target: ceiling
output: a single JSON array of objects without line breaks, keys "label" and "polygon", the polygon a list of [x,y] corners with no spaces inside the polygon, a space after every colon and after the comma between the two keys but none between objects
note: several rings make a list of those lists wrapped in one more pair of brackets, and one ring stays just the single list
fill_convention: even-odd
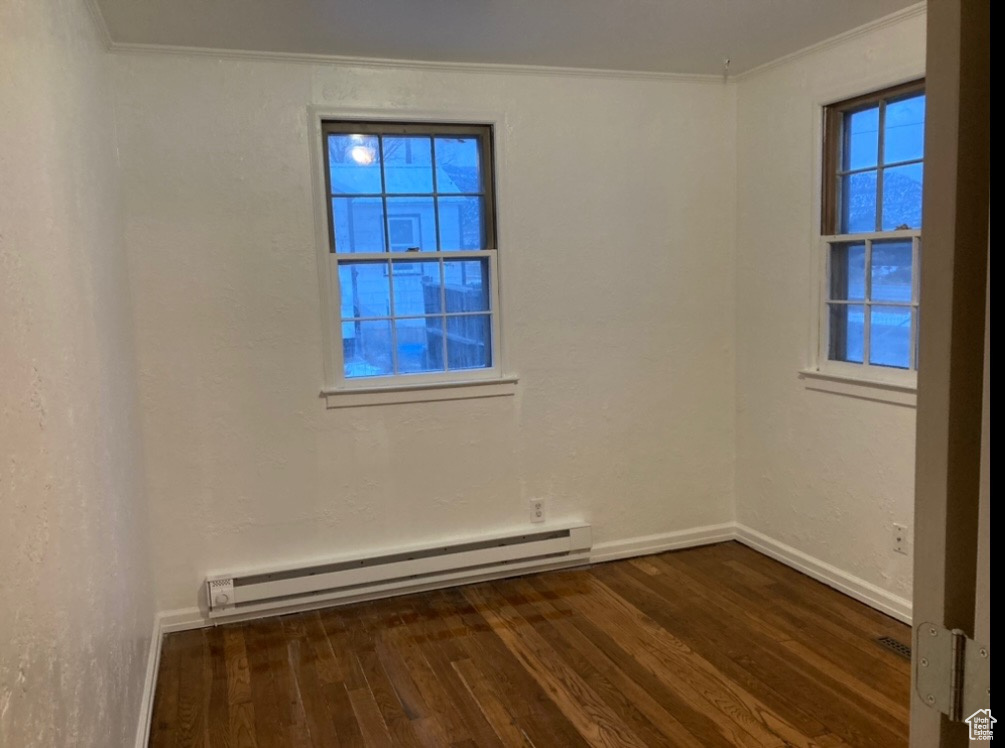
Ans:
[{"label": "ceiling", "polygon": [[98,0],[114,44],[143,44],[428,61],[530,65],[687,73],[722,74],[724,57],[730,57],[730,73],[738,73],[912,5],[917,0]]}]

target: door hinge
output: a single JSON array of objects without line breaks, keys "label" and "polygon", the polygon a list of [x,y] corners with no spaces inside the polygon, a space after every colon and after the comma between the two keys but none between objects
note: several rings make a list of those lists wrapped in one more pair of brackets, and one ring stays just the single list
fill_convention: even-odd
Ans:
[{"label": "door hinge", "polygon": [[915,689],[924,703],[945,714],[953,721],[961,721],[968,715],[990,706],[990,648],[969,639],[963,631],[958,629],[949,630],[939,625],[925,622],[915,628]]}]

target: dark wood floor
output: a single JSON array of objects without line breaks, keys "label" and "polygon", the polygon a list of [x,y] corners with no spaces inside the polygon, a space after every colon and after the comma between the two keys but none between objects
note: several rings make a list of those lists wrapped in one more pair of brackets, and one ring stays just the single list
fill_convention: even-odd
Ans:
[{"label": "dark wood floor", "polygon": [[456,589],[169,635],[165,638],[155,700],[151,746],[531,746],[872,746],[884,748],[907,744],[910,662],[878,646],[874,639],[885,634],[909,643],[909,628],[735,542],[719,545]]}]

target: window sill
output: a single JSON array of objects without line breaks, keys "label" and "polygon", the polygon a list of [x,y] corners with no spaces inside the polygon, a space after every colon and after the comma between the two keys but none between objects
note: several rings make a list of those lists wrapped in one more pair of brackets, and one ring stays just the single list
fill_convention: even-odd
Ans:
[{"label": "window sill", "polygon": [[321,393],[329,409],[443,401],[495,397],[515,396],[518,378],[514,376],[493,379],[396,385],[364,388],[326,388]]},{"label": "window sill", "polygon": [[916,407],[916,381],[906,376],[899,381],[894,380],[884,381],[842,372],[833,372],[816,369],[804,369],[799,372],[799,377],[804,381],[805,389],[910,407]]}]

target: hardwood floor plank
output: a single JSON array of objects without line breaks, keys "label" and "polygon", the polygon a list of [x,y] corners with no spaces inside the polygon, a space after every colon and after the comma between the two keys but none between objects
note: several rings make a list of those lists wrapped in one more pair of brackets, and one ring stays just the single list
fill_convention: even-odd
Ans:
[{"label": "hardwood floor plank", "polygon": [[242,630],[245,641],[250,673],[250,685],[254,715],[255,737],[260,748],[283,748],[286,744],[285,731],[281,716],[281,702],[288,698],[287,694],[281,693],[274,675],[276,670],[283,665],[274,658],[275,646],[270,640],[276,635],[275,627],[266,625],[262,620],[242,625]]},{"label": "hardwood floor plank", "polygon": [[205,630],[204,682],[209,682],[208,697],[206,708],[207,737],[206,746],[221,746],[229,744],[230,730],[230,700],[224,636],[220,628],[213,627]]},{"label": "hardwood floor plank", "polygon": [[232,705],[251,701],[250,671],[248,664],[246,647],[244,639],[243,628],[239,625],[230,625],[222,628],[224,644],[224,655],[226,662],[226,674],[228,689],[228,701]]},{"label": "hardwood floor plank", "polygon": [[783,643],[797,658],[874,705],[888,716],[906,728],[909,723],[909,703],[895,701],[872,687],[866,679],[861,678],[838,665],[797,641],[791,641]]},{"label": "hardwood floor plank", "polygon": [[806,736],[767,709],[758,699],[723,675],[718,669],[691,649],[684,643],[598,580],[595,588],[598,593],[597,600],[589,599],[594,615],[603,615],[613,625],[631,632],[638,652],[655,667],[679,674],[680,678],[687,680],[704,698],[743,731],[735,732],[732,737],[738,742],[768,746],[778,746],[788,741],[800,744],[807,742]]},{"label": "hardwood floor plank", "polygon": [[[555,584],[540,577],[529,578],[528,582],[557,609],[576,614],[563,619],[563,623],[573,627],[580,641],[586,642],[605,657],[630,681],[636,683],[643,693],[650,695],[657,708],[668,712],[705,746],[730,746],[734,744],[720,720],[709,717],[706,703],[701,699],[695,709],[695,701],[688,692],[683,697],[677,690],[694,691],[685,684],[675,683],[675,678],[663,677],[647,668],[624,649],[620,642],[603,630],[587,616],[577,614],[578,596],[591,594],[589,588],[589,572],[568,572],[560,593],[555,593]],[[653,708],[647,699],[641,696],[638,703]]]},{"label": "hardwood floor plank", "polygon": [[508,648],[520,659],[531,674],[545,689],[559,708],[590,744],[605,746],[631,746],[640,748],[645,745],[571,668],[567,667],[548,645],[526,624],[521,625],[519,617],[489,585],[477,585],[464,589],[465,595],[481,614]]},{"label": "hardwood floor plank", "polygon": [[775,561],[736,543],[723,544],[573,569],[168,635],[164,639],[154,701],[149,745],[159,748],[367,748],[374,746],[454,748],[648,746],[782,748],[896,748],[907,745],[911,666],[875,643],[881,634],[909,641],[907,627]]},{"label": "hardwood floor plank", "polygon": [[176,743],[179,748],[189,748],[208,745],[206,708],[209,700],[208,685],[206,675],[206,646],[204,630],[200,630],[180,633],[181,643],[180,677]]},{"label": "hardwood floor plank", "polygon": [[422,719],[427,720],[427,728],[435,731],[437,724],[442,728],[441,733],[452,741],[471,739],[471,731],[454,707],[453,703],[440,681],[438,675],[427,661],[420,646],[420,638],[415,629],[410,627],[396,629],[387,633],[387,640],[394,648],[424,704]]},{"label": "hardwood floor plank", "polygon": [[[841,642],[848,633],[836,625],[834,637],[820,638],[811,623],[818,616],[812,606],[805,607],[801,616],[784,611],[784,600],[777,597],[747,594],[748,590],[732,581],[727,586],[715,573],[716,567],[702,560],[708,549],[695,549],[703,553],[690,553],[673,565],[664,558],[655,560],[668,575],[685,584],[693,583],[689,591],[706,597],[711,604],[745,616],[752,629],[761,629],[764,622],[770,622],[771,630],[783,632],[777,643],[763,642],[757,647],[739,646],[743,638],[735,636],[725,645],[733,658],[747,670],[773,685],[773,689],[794,704],[802,704],[831,729],[857,745],[872,746],[903,744],[906,731],[887,724],[888,720],[875,713],[868,713],[873,707],[853,693],[834,691],[821,673],[795,658],[781,644],[792,639],[838,652],[832,657],[843,658],[843,667],[855,672],[853,665],[863,651]],[[898,675],[883,666],[880,655],[871,658],[869,681],[875,683],[898,682]],[[740,556],[749,555],[749,550],[731,542],[717,549],[717,553],[734,552]],[[845,596],[798,574],[807,583],[826,595]],[[773,560],[765,559],[767,570],[773,565],[786,572],[792,572]],[[899,678],[905,689],[910,686],[907,673]],[[910,700],[904,690],[904,704]]]},{"label": "hardwood floor plank", "polygon": [[174,748],[177,744],[177,730],[182,640],[177,633],[165,637],[163,642],[154,698],[149,744],[158,748]]},{"label": "hardwood floor plank", "polygon": [[349,692],[349,699],[354,713],[363,735],[365,745],[379,748],[390,747],[394,745],[378,706],[369,689],[361,688]]},{"label": "hardwood floor plank", "polygon": [[226,745],[236,748],[257,748],[257,740],[254,724],[254,709],[252,698],[250,674],[242,625],[230,625],[222,628],[228,701],[228,738]]},{"label": "hardwood floor plank", "polygon": [[659,705],[652,696],[622,671],[575,628],[570,618],[543,596],[527,580],[519,580],[511,585],[519,597],[507,595],[507,599],[527,619],[521,599],[527,601],[540,611],[543,609],[559,615],[544,614],[535,626],[542,635],[588,683],[648,745],[665,745],[701,748],[705,745],[684,728],[679,721]]},{"label": "hardwood floor plank", "polygon": [[[400,679],[402,688],[411,686],[411,680],[407,673],[399,671],[396,678],[390,676],[378,651],[378,642],[383,643],[391,642],[392,632],[399,625],[392,620],[382,621],[377,619],[381,610],[372,606],[362,606],[354,611],[347,611],[347,625],[350,629],[357,657],[371,692],[394,744],[404,746],[420,746],[420,741],[408,712],[404,707],[398,692],[398,683]],[[357,617],[351,617],[351,613],[355,613]]]},{"label": "hardwood floor plank", "polygon": [[355,717],[350,699],[344,683],[333,683],[322,686],[325,699],[328,706],[339,741],[340,748],[361,748],[365,745],[363,735],[358,722]]},{"label": "hardwood floor plank", "polygon": [[307,734],[314,748],[338,748],[340,743],[333,719],[322,689],[323,683],[318,676],[316,664],[318,660],[314,647],[308,638],[305,615],[282,617],[283,630],[286,637],[292,681],[298,691]]},{"label": "hardwood floor plank", "polygon": [[533,743],[519,725],[518,721],[508,708],[505,701],[479,667],[469,659],[452,660],[451,665],[456,671],[475,702],[501,741],[508,746],[533,746]]},{"label": "hardwood floor plank", "polygon": [[328,640],[343,683],[347,691],[354,690],[367,687],[366,678],[354,653],[350,639],[350,634],[346,626],[347,608],[335,608],[318,611],[318,616]]},{"label": "hardwood floor plank", "polygon": [[815,594],[800,597],[799,592],[788,588],[772,587],[769,597],[752,594],[750,590],[732,580],[727,583],[717,578],[715,565],[696,557],[689,557],[674,570],[689,576],[721,601],[726,599],[746,610],[749,617],[760,622],[767,622],[785,634],[780,640],[794,639],[812,647],[818,647],[840,666],[854,666],[890,698],[902,698],[904,692],[896,690],[905,682],[903,677],[897,678],[890,670],[909,676],[909,663],[888,651],[877,647],[873,636],[851,628],[844,621],[820,614],[818,606],[806,604],[824,597],[847,597],[801,575],[802,582]]},{"label": "hardwood floor plank", "polygon": [[465,597],[461,590],[454,589],[442,592],[452,601],[463,626],[473,633],[470,637],[459,640],[459,644],[469,655],[472,662],[478,663],[493,687],[507,698],[507,705],[522,732],[527,735],[532,744],[540,746],[588,746],[587,741],[576,729],[570,720],[556,706],[545,690],[494,632],[488,622]]},{"label": "hardwood floor plank", "polygon": [[761,571],[775,580],[775,585],[790,586],[821,606],[831,610],[844,620],[848,620],[864,630],[876,626],[880,632],[896,636],[911,631],[909,626],[879,611],[862,604],[847,595],[839,593],[805,575],[737,542],[708,547],[715,554],[729,553],[731,558],[752,568]]},{"label": "hardwood floor plank", "polygon": [[681,595],[680,590],[667,582],[665,575],[661,574],[656,577],[644,577],[629,565],[609,571],[609,582],[615,584],[621,594],[660,625],[671,627],[676,636],[730,680],[747,690],[790,725],[798,725],[801,733],[810,737],[822,734],[827,730],[813,713],[803,708],[796,702],[782,697],[766,682],[755,677],[738,664],[735,656],[764,649],[782,651],[782,644],[719,612],[694,595]]},{"label": "hardwood floor plank", "polygon": [[418,613],[417,620],[409,627],[419,641],[419,648],[429,666],[435,674],[445,695],[473,740],[480,746],[488,748],[503,748],[498,736],[487,721],[456,672],[451,666],[452,656],[456,658],[460,653],[453,640],[459,633],[450,630],[442,609],[435,606],[433,597],[424,595],[413,598],[412,608]]},{"label": "hardwood floor plank", "polygon": [[344,677],[325,629],[318,612],[314,611],[303,614],[302,623],[306,639],[313,653],[315,672],[320,683],[326,685],[344,682]]},{"label": "hardwood floor plank", "polygon": [[[801,700],[781,697],[776,688],[779,683],[811,668],[820,668],[822,663],[831,664],[795,642],[775,642],[769,639],[760,641],[748,637],[742,629],[731,628],[729,622],[720,618],[708,620],[698,633],[690,632],[680,617],[667,617],[660,602],[646,601],[644,597],[650,588],[638,578],[633,594],[621,591],[657,621],[665,624],[674,623],[676,632],[697,650],[707,653],[709,660],[732,680],[743,685],[791,725],[798,725],[801,733],[814,738],[830,729],[818,721],[823,713],[833,713],[836,707],[843,715],[834,722],[841,724],[853,723],[862,735],[875,734],[878,738],[896,742],[896,733],[889,733],[889,721],[901,722],[901,733],[906,733],[907,725],[897,711],[885,711],[884,706],[892,703],[877,693],[876,704],[871,703],[870,690],[866,682],[845,671],[815,670],[807,680],[817,684],[814,690],[819,691],[821,682],[839,674],[842,678],[826,688],[831,694],[830,705],[824,712],[817,710],[811,712],[798,706]],[[760,682],[734,660],[722,657],[721,652],[726,652],[744,662],[751,652],[761,657],[766,650],[777,654],[771,665],[760,672],[767,677]],[[690,611],[687,623],[701,623],[701,612]],[[710,646],[703,642],[704,637],[719,638]],[[805,657],[791,657],[793,653],[806,653]],[[840,688],[841,683],[851,687],[844,692]],[[629,570],[620,573],[624,576],[630,574]],[[788,663],[796,663],[795,671]]]}]

